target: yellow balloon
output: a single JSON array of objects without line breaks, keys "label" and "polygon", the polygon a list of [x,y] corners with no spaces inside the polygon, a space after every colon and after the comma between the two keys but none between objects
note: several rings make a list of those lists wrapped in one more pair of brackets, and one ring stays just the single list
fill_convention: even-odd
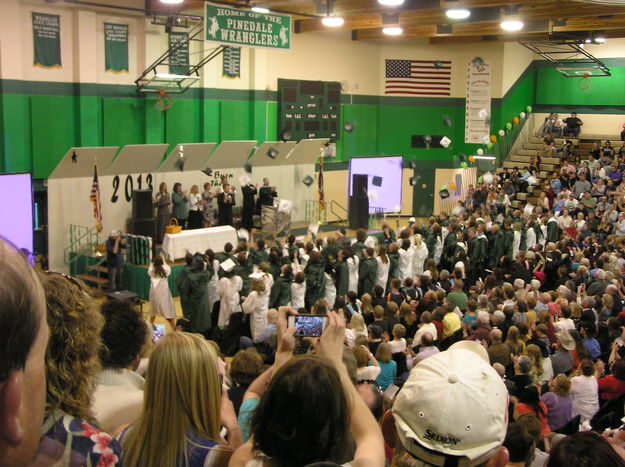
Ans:
[{"label": "yellow balloon", "polygon": [[474,155],[473,157],[472,155],[468,157],[468,159],[471,163],[475,162],[475,160]]},{"label": "yellow balloon", "polygon": [[452,182],[449,186],[451,190],[456,190],[456,185],[453,183]]},{"label": "yellow balloon", "polygon": [[515,124],[515,125],[519,123],[519,118],[515,116],[512,120],[513,124]]},{"label": "yellow balloon", "polygon": [[497,142],[497,137],[495,135],[491,135],[490,137],[490,141],[494,143]]}]

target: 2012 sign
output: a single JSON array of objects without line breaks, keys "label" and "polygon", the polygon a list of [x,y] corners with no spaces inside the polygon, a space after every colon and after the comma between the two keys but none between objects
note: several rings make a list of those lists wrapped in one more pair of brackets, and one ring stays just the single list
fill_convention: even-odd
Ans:
[{"label": "2012 sign", "polygon": [[[145,175],[145,179],[143,174],[139,174],[136,179],[138,190],[144,189],[143,186],[145,181],[145,189],[153,190],[153,175],[149,174]],[[127,175],[125,179],[123,189],[126,201],[131,203],[132,197],[132,193],[134,189],[134,181],[132,175]],[[111,202],[116,203],[119,198],[118,192],[120,188],[121,179],[119,175],[115,175],[112,181],[113,191],[111,198]]]}]

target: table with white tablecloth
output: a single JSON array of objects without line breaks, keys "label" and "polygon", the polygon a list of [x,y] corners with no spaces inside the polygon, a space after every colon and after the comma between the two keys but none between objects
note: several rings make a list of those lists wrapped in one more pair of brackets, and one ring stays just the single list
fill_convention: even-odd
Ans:
[{"label": "table with white tablecloth", "polygon": [[204,253],[206,249],[211,249],[216,252],[220,252],[224,250],[224,245],[229,242],[235,247],[237,243],[237,234],[235,229],[230,226],[220,226],[208,228],[187,230],[177,234],[165,234],[162,246],[163,251],[171,261],[182,258],[189,252],[193,254],[197,252]]}]

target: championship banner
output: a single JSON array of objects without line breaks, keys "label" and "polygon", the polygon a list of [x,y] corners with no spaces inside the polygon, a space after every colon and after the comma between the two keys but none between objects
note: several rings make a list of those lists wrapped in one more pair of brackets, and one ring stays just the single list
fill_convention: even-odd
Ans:
[{"label": "championship banner", "polygon": [[117,73],[125,72],[129,72],[128,55],[128,25],[122,24],[104,23],[105,55],[105,71]]},{"label": "championship banner", "polygon": [[291,16],[272,13],[262,14],[251,11],[214,5],[207,3],[205,9],[205,40],[229,44],[280,49],[290,49],[291,37]]},{"label": "championship banner", "polygon": [[34,65],[45,67],[61,67],[60,21],[60,15],[32,12],[32,21],[34,45]]},{"label": "championship banner", "polygon": [[223,69],[222,76],[231,79],[240,78],[241,47],[236,47],[229,46],[224,49],[223,56]]},{"label": "championship banner", "polygon": [[[172,54],[169,61],[170,62],[169,73],[176,75],[186,75],[190,67],[189,64],[189,43],[187,42],[184,46],[180,47],[177,51]],[[187,33],[181,32],[171,32],[169,35],[169,45],[170,49],[174,45],[180,40],[187,37]]]},{"label": "championship banner", "polygon": [[480,60],[474,60],[468,63],[465,120],[465,143],[485,144],[489,143],[491,107],[491,63]]}]

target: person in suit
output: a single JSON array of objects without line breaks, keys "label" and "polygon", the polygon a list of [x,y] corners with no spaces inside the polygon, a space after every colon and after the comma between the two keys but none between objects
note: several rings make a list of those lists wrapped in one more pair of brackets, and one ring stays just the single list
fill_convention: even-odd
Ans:
[{"label": "person in suit", "polygon": [[243,203],[241,217],[241,226],[251,232],[253,228],[253,214],[254,210],[255,196],[258,192],[257,187],[250,183],[242,187]]},{"label": "person in suit", "polygon": [[277,194],[276,187],[269,186],[269,179],[264,177],[263,182],[263,186],[260,187],[259,192],[259,198],[261,206],[273,206],[273,199],[278,196]]},{"label": "person in suit", "polygon": [[235,198],[230,185],[227,184],[223,186],[224,191],[219,194],[217,198],[219,211],[218,217],[219,225],[233,225],[233,211],[232,209],[235,204]]}]

